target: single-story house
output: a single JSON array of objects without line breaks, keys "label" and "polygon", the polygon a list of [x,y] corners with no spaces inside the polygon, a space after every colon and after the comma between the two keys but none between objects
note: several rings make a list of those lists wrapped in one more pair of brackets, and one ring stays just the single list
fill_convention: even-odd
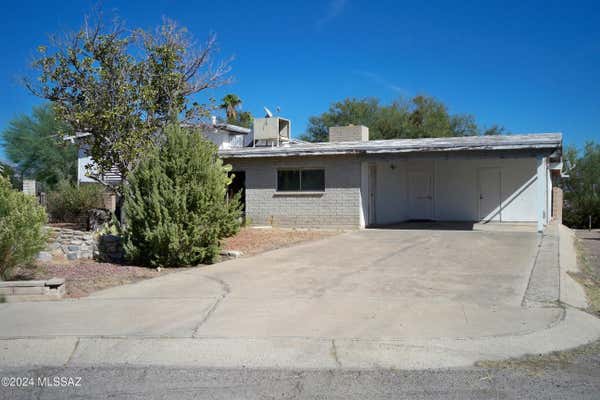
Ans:
[{"label": "single-story house", "polygon": [[353,229],[412,221],[535,222],[540,232],[562,206],[560,191],[553,189],[562,168],[562,137],[561,133],[379,140],[369,140],[369,128],[362,126],[331,127],[327,143],[309,143],[291,139],[289,121],[278,117],[255,119],[253,130],[217,124],[203,134],[219,145],[219,156],[233,166],[234,180],[230,189],[242,193],[246,218],[251,224],[287,227],[320,227]]},{"label": "single-story house", "polygon": [[552,218],[553,185],[561,171],[562,134],[542,134],[379,140],[370,141],[367,127],[361,126],[331,127],[328,143],[287,143],[285,137],[276,139],[280,144],[223,149],[218,153],[232,167],[237,179],[236,188],[243,188],[246,216],[252,224],[303,227],[361,228],[413,220],[454,221],[536,222],[540,231]]}]

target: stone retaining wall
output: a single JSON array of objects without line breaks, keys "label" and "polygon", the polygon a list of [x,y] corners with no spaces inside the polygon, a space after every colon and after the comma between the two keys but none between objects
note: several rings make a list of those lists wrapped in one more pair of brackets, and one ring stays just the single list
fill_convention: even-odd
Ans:
[{"label": "stone retaining wall", "polygon": [[97,246],[94,232],[89,232],[65,228],[55,227],[50,227],[50,237],[46,252],[42,252],[38,257],[41,261],[49,261],[47,256],[64,257],[69,260],[86,259],[92,259],[97,251]]},{"label": "stone retaining wall", "polygon": [[97,259],[101,261],[116,263],[120,263],[124,261],[124,253],[120,237],[115,235],[108,234],[103,236],[96,232],[86,231],[54,226],[48,228],[50,231],[48,244],[45,250],[38,254],[38,261],[51,261],[54,257],[65,258],[69,260],[88,259]]}]

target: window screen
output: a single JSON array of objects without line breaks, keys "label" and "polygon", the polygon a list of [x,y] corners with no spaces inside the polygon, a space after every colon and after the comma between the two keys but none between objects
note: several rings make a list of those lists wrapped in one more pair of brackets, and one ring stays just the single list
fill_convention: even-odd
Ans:
[{"label": "window screen", "polygon": [[300,170],[279,170],[277,180],[277,191],[300,191]]},{"label": "window screen", "polygon": [[314,169],[310,170],[301,170],[301,191],[324,191],[325,187],[325,183],[324,170],[320,169]]},{"label": "window screen", "polygon": [[308,169],[304,170],[297,169],[293,170],[278,170],[277,175],[277,191],[325,191],[325,175],[323,169]]}]

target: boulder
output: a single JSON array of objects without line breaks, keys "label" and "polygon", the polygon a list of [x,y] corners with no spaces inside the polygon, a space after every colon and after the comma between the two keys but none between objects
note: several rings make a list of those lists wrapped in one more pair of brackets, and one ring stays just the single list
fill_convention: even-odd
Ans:
[{"label": "boulder", "polygon": [[99,241],[97,247],[98,259],[102,261],[119,263],[123,261],[124,257],[124,253],[122,245],[122,238],[116,235],[111,235],[109,234],[100,236]]}]

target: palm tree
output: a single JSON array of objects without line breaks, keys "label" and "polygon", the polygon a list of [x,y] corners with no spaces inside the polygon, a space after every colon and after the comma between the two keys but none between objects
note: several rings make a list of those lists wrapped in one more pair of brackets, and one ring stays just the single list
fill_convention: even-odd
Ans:
[{"label": "palm tree", "polygon": [[237,120],[237,112],[236,108],[243,102],[237,95],[233,94],[227,94],[222,100],[222,105],[221,103],[220,108],[225,110],[228,122],[232,122]]}]

